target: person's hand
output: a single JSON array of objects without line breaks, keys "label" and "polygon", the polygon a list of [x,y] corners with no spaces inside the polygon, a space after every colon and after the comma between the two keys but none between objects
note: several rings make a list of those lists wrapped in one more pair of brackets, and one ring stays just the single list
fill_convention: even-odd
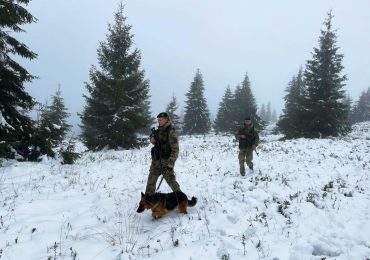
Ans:
[{"label": "person's hand", "polygon": [[244,135],[240,135],[241,140],[242,139],[245,139],[247,137]]},{"label": "person's hand", "polygon": [[156,141],[154,137],[151,137],[150,140],[151,143],[154,144],[156,143]]},{"label": "person's hand", "polygon": [[257,146],[254,144],[253,146],[252,144],[252,149],[255,150]]}]

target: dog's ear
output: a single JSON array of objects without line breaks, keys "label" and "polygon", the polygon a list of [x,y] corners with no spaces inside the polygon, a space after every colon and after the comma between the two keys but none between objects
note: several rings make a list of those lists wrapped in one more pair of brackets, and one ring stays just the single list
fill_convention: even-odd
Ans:
[{"label": "dog's ear", "polygon": [[145,197],[145,195],[142,191],[141,193],[141,197]]}]

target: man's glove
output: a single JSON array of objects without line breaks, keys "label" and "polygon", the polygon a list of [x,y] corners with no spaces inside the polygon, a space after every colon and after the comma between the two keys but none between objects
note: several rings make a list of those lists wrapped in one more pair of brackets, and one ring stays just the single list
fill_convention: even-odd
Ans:
[{"label": "man's glove", "polygon": [[150,142],[153,144],[157,143],[156,142],[156,131],[154,127],[151,129],[150,140]]}]

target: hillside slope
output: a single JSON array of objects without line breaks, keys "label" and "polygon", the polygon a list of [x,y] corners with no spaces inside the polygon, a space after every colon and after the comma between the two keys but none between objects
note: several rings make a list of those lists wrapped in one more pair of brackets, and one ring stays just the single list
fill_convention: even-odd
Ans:
[{"label": "hillside slope", "polygon": [[[298,259],[370,259],[370,122],[357,125],[350,135],[343,138],[279,141],[277,136],[266,134],[262,135],[263,142],[258,148],[259,156],[254,156],[255,170],[244,177],[239,176],[238,154],[237,145],[231,136],[210,135],[204,136],[185,136],[180,138],[180,155],[176,163],[175,172],[182,189],[189,197],[196,196],[199,204],[188,210],[188,215],[181,215],[175,212],[153,222],[150,212],[136,213],[140,195],[145,188],[150,162],[150,145],[140,150],[121,151],[87,152],[73,165],[62,165],[56,160],[45,159],[40,163],[4,161],[0,170],[0,259],[174,259],[178,260],[187,259]],[[169,188],[164,181],[160,188],[160,192],[170,192]]]}]

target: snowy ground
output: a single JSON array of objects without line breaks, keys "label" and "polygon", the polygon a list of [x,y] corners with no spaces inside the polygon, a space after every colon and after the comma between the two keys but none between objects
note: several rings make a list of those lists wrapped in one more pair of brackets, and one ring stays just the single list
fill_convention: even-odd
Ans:
[{"label": "snowy ground", "polygon": [[[370,123],[358,124],[349,137],[313,140],[300,139],[280,142],[277,136],[269,134],[262,135],[263,142],[259,147],[259,157],[255,156],[255,171],[244,177],[240,177],[237,156],[237,145],[231,136],[214,136],[180,137],[180,154],[175,168],[178,181],[186,195],[198,197],[198,204],[188,210],[188,215],[173,213],[153,222],[150,212],[136,213],[140,192],[144,191],[150,162],[150,145],[139,150],[86,153],[73,165],[60,165],[57,160],[45,160],[39,163],[3,161],[0,170],[0,259],[45,259],[158,259],[228,260],[241,259],[338,259],[370,259]],[[160,191],[169,192],[169,186],[163,181]]]}]

